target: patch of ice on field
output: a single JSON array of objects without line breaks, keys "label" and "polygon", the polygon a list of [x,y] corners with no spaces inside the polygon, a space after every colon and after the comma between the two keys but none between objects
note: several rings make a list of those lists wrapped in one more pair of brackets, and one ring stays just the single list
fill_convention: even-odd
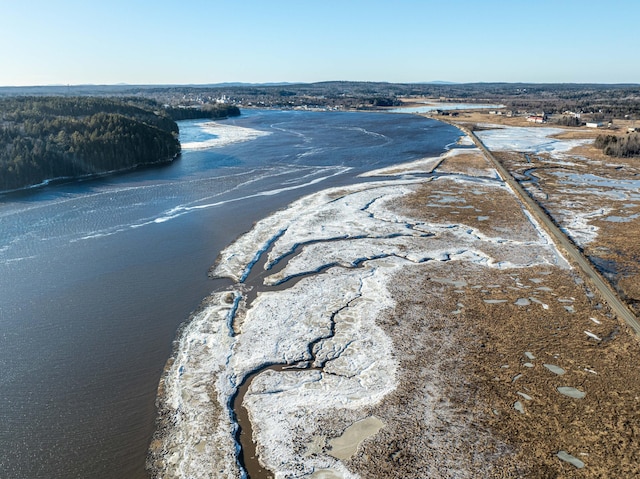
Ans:
[{"label": "patch of ice on field", "polygon": [[580,469],[584,468],[585,465],[584,462],[576,458],[565,451],[560,451],[556,454],[558,458],[563,461],[571,464],[577,468]]},{"label": "patch of ice on field", "polygon": [[565,153],[574,148],[591,142],[592,140],[577,139],[573,140],[561,140],[550,137],[566,131],[558,128],[542,127],[503,127],[498,129],[476,131],[475,133],[490,150],[501,151],[513,151],[533,153],[538,154],[543,153],[547,153],[553,156],[560,154]]},{"label": "patch of ice on field", "polygon": [[563,387],[558,387],[557,389],[559,393],[572,398],[577,399],[581,399],[585,397],[586,393],[582,391],[581,391],[574,387],[562,386]]},{"label": "patch of ice on field", "polygon": [[590,224],[591,220],[607,216],[611,210],[608,208],[600,208],[595,210],[583,212],[567,210],[558,210],[558,214],[562,219],[562,226],[559,228],[572,239],[578,246],[583,247],[596,239],[599,229],[597,226]]},{"label": "patch of ice on field", "polygon": [[564,369],[558,366],[551,364],[543,364],[544,367],[550,371],[557,375],[563,375],[567,372]]},{"label": "patch of ice on field", "polygon": [[[290,361],[310,359],[308,345],[310,337],[323,338],[314,344],[315,366],[324,365],[323,370],[290,370],[282,372],[266,371],[255,378],[245,398],[245,404],[251,416],[260,456],[269,469],[289,477],[299,477],[300,471],[310,475],[315,469],[334,468],[340,463],[324,453],[305,458],[296,453],[296,444],[307,443],[319,434],[318,424],[323,415],[341,409],[357,410],[376,403],[395,387],[396,362],[392,355],[392,342],[375,321],[384,309],[393,307],[394,303],[386,288],[390,272],[400,267],[399,263],[387,263],[358,270],[332,269],[325,274],[305,279],[289,290],[274,293],[272,308],[262,302],[249,309],[232,361],[233,367],[237,372],[255,369],[258,364],[269,364],[284,356]],[[332,318],[335,330],[331,338],[328,329]]]}]

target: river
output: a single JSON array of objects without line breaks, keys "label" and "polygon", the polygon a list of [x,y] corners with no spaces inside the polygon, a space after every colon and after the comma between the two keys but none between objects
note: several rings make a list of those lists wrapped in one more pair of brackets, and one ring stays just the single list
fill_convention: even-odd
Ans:
[{"label": "river", "polygon": [[180,121],[183,156],[167,166],[57,185],[0,196],[0,475],[4,479],[148,478],[144,464],[156,417],[155,402],[157,385],[179,327],[207,294],[222,286],[206,276],[219,251],[259,219],[305,194],[330,186],[351,183],[361,171],[439,154],[461,135],[456,128],[428,119],[404,114],[271,111],[252,110],[207,130],[203,121]]}]

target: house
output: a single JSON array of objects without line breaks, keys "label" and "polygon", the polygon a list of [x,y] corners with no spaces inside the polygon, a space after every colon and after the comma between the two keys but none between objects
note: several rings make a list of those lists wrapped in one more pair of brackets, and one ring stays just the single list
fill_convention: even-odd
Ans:
[{"label": "house", "polygon": [[538,123],[543,123],[546,121],[546,117],[543,115],[531,115],[527,117],[527,121],[529,122]]},{"label": "house", "polygon": [[586,123],[586,127],[591,128],[602,128],[604,125],[604,123],[600,121],[592,121]]}]

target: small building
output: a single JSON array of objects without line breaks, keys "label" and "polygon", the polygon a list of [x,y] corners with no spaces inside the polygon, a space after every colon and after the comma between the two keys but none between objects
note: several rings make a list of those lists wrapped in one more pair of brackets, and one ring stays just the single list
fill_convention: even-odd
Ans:
[{"label": "small building", "polygon": [[546,119],[544,115],[531,115],[527,117],[527,121],[529,122],[538,123],[543,123],[547,120]]},{"label": "small building", "polygon": [[592,121],[586,123],[586,127],[591,128],[602,128],[604,125],[604,123],[600,121]]}]

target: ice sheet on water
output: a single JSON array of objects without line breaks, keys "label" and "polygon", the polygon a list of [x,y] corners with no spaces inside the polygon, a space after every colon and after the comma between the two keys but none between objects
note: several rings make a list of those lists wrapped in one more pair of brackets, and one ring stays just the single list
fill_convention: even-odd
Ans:
[{"label": "ice sheet on water", "polygon": [[269,135],[269,132],[226,124],[219,122],[206,122],[198,125],[201,131],[204,135],[198,135],[196,138],[190,137],[183,138],[182,149],[186,151],[193,150],[200,150],[223,146],[233,143],[246,141]]}]

